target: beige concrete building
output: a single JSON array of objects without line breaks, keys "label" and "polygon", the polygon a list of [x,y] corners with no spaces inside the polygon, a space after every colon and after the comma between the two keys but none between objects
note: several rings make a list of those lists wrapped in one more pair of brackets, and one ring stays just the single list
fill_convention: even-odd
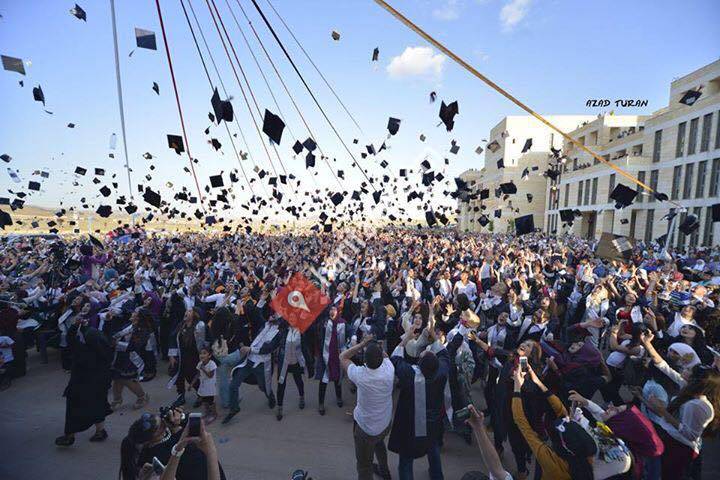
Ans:
[{"label": "beige concrete building", "polygon": [[[491,231],[506,232],[512,225],[512,220],[519,216],[533,214],[536,228],[544,228],[547,180],[542,174],[548,167],[548,159],[551,147],[558,149],[562,147],[562,137],[531,116],[507,116],[492,129],[485,145],[485,166],[481,169],[470,169],[459,176],[475,191],[490,189],[489,199],[459,203],[458,228],[465,231]],[[597,117],[584,115],[561,115],[546,117],[553,123],[566,131],[575,129],[584,122],[590,121]],[[516,185],[518,192],[505,199],[501,196],[497,197],[495,191],[500,184],[512,182]],[[491,222],[483,228],[477,221],[484,213]],[[522,151],[528,139],[533,143],[526,152]],[[525,180],[521,179],[526,168],[529,174]],[[501,159],[505,168],[499,168],[498,163]],[[495,211],[500,211],[500,218],[495,218]]]},{"label": "beige concrete building", "polygon": [[[605,164],[597,161],[568,142],[564,144],[563,151],[567,159],[557,180],[548,182],[545,216],[545,231],[559,234],[569,231],[582,236],[597,238],[603,232],[610,232],[648,241],[668,233],[669,223],[664,217],[671,211],[679,211],[678,221],[669,236],[670,245],[677,247],[717,245],[720,235],[711,219],[711,206],[719,201],[720,155],[720,60],[671,82],[668,106],[647,116],[624,116],[604,115],[568,133],[618,167],[634,176],[652,188],[668,195],[681,209],[668,202],[659,202],[651,195],[640,191],[633,204],[618,211],[608,196],[619,182],[636,189],[633,183]],[[700,220],[700,229],[689,236],[683,235],[677,228],[687,214],[696,214]],[[582,217],[576,219],[572,227],[563,226],[558,213],[564,209],[581,210]],[[702,96],[690,106],[678,102],[686,92],[701,87]]]}]

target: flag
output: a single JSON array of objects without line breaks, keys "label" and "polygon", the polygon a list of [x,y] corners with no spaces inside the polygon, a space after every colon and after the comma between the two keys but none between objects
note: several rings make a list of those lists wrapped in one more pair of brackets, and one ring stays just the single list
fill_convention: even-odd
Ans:
[{"label": "flag", "polygon": [[270,304],[271,308],[279,315],[285,319],[289,324],[304,333],[321,313],[330,303],[330,299],[323,294],[319,289],[302,274],[298,272],[290,278],[288,284],[281,288],[273,298]]}]

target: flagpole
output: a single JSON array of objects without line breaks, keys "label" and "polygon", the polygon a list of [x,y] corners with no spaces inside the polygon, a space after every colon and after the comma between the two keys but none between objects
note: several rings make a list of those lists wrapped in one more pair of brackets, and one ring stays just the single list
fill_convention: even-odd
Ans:
[{"label": "flagpole", "polygon": [[114,50],[116,77],[117,91],[120,117],[125,161],[125,166],[127,174],[130,199],[133,200],[133,192],[129,162],[126,131],[125,123],[124,108],[122,88],[119,56],[118,39],[116,21],[115,4],[114,0],[110,0],[111,14],[113,32]]}]

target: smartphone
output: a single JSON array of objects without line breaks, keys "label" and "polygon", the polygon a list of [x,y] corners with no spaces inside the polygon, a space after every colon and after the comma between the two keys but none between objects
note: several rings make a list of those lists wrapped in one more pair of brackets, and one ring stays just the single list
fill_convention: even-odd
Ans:
[{"label": "smartphone", "polygon": [[155,475],[160,476],[163,474],[166,467],[162,463],[157,457],[153,457],[152,464],[153,471]]},{"label": "smartphone", "polygon": [[197,412],[189,414],[188,427],[188,437],[200,437],[201,433],[201,422],[202,414]]},{"label": "smartphone", "polygon": [[522,356],[520,357],[519,358],[519,365],[522,371],[527,371],[528,369],[528,362],[527,357]]}]

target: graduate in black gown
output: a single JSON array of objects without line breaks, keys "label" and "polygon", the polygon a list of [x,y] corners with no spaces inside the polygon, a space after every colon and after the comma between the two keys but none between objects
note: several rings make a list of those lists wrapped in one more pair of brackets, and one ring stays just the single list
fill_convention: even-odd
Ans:
[{"label": "graduate in black gown", "polygon": [[59,446],[71,446],[75,440],[75,433],[84,431],[95,425],[96,432],[89,440],[95,442],[104,441],[108,435],[104,427],[104,420],[112,411],[108,402],[108,394],[111,384],[111,367],[113,351],[106,337],[95,328],[81,320],[69,329],[67,337],[68,345],[72,355],[72,363],[69,382],[64,392],[66,399],[66,411],[64,435],[56,438],[55,443]]}]

